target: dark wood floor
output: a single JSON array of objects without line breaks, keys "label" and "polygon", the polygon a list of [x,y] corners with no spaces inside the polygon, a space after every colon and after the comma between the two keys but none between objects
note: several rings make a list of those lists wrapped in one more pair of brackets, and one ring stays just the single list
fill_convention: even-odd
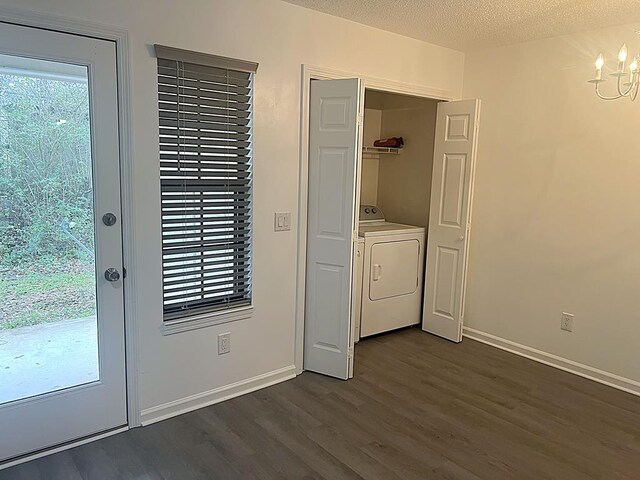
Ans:
[{"label": "dark wood floor", "polygon": [[640,398],[469,340],[457,346],[413,329],[362,341],[356,348],[356,377],[347,383],[306,372],[293,380],[242,397],[2,471],[0,479],[58,480],[89,479],[376,479],[471,479],[508,480],[640,479]]}]

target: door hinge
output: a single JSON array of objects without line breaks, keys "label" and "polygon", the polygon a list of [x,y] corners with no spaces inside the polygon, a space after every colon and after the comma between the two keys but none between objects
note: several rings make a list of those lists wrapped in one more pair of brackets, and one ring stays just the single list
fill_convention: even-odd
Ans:
[{"label": "door hinge", "polygon": [[362,114],[358,114],[357,117],[357,124],[358,126],[362,126],[364,122],[363,120],[363,116]]},{"label": "door hinge", "polygon": [[348,350],[348,359],[353,359],[354,355],[354,347],[349,347]]}]

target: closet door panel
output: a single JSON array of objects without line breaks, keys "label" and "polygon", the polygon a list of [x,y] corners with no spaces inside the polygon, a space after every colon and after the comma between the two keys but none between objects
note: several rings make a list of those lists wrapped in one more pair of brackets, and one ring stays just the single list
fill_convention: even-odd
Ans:
[{"label": "closet door panel", "polygon": [[470,233],[474,175],[480,105],[480,99],[452,102],[443,102],[438,105],[436,129],[427,251],[422,329],[455,342],[462,341],[462,331]]},{"label": "closet door panel", "polygon": [[357,186],[356,179],[359,139],[358,117],[361,85],[358,79],[312,81],[310,101],[308,216],[306,283],[304,369],[343,379],[349,378],[352,372],[353,342],[351,319],[352,293],[351,282],[354,265]]}]

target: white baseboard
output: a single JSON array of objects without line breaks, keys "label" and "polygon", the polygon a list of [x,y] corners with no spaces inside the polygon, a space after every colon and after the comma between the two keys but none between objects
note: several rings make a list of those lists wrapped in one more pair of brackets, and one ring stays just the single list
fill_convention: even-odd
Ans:
[{"label": "white baseboard", "polygon": [[142,410],[141,417],[142,425],[144,426],[195,410],[239,396],[294,378],[296,375],[295,365],[286,367],[228,385],[190,396],[146,409]]},{"label": "white baseboard", "polygon": [[480,342],[562,370],[609,386],[635,395],[640,396],[640,382],[623,377],[539,350],[486,333],[467,327],[463,327],[463,336]]}]

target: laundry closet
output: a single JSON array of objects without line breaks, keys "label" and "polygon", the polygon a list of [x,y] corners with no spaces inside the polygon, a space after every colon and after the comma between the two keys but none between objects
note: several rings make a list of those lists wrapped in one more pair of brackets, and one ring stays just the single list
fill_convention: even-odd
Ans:
[{"label": "laundry closet", "polygon": [[480,100],[451,101],[407,94],[412,88],[393,91],[366,87],[360,78],[312,79],[308,87],[308,138],[303,138],[303,169],[306,182],[301,187],[306,203],[304,238],[304,369],[344,379],[353,377],[354,346],[360,339],[420,323],[423,330],[455,342],[461,341],[469,244],[477,137],[480,108]]},{"label": "laundry closet", "polygon": [[[422,317],[426,235],[428,229],[436,122],[438,100],[370,90],[365,90],[362,138],[362,155],[359,182],[359,214],[358,237],[353,295],[354,301],[354,342],[361,338],[421,323]],[[389,138],[402,139],[399,147],[375,147],[376,141]]]}]

